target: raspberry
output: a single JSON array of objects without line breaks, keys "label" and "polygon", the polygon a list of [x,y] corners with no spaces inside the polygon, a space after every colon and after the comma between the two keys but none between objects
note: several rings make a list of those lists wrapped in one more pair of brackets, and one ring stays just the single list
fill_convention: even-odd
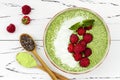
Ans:
[{"label": "raspberry", "polygon": [[89,58],[82,58],[80,61],[80,65],[81,67],[85,67],[89,66],[90,62]]},{"label": "raspberry", "polygon": [[92,29],[92,24],[91,26],[85,27],[85,30],[89,30]]},{"label": "raspberry", "polygon": [[75,53],[79,53],[85,50],[85,46],[79,45],[81,44],[76,44],[75,48],[74,46],[74,51]]},{"label": "raspberry", "polygon": [[7,26],[6,30],[10,33],[11,33],[15,32],[16,28],[14,24],[9,24],[11,25]]},{"label": "raspberry", "polygon": [[83,45],[81,46],[86,46],[87,44],[84,40],[80,40],[78,44]]},{"label": "raspberry", "polygon": [[75,52],[74,51],[74,46],[71,42],[68,46],[68,51],[71,53]]},{"label": "raspberry", "polygon": [[74,53],[73,56],[76,62],[77,61],[78,61],[82,59],[82,54],[78,53]]},{"label": "raspberry", "polygon": [[70,42],[74,44],[75,43],[77,43],[79,38],[78,37],[76,34],[72,34],[70,37]]},{"label": "raspberry", "polygon": [[22,23],[26,25],[30,23],[31,20],[29,16],[24,16],[22,19]]},{"label": "raspberry", "polygon": [[87,43],[90,43],[91,42],[93,38],[92,34],[88,33],[87,33],[83,36],[83,40]]},{"label": "raspberry", "polygon": [[92,50],[90,48],[86,48],[84,52],[85,57],[89,57],[92,53]]},{"label": "raspberry", "polygon": [[25,15],[30,13],[31,11],[31,7],[27,5],[23,5],[25,6],[22,6],[22,13]]},{"label": "raspberry", "polygon": [[83,35],[87,32],[86,31],[85,29],[81,27],[82,28],[78,28],[77,32],[79,35]]}]

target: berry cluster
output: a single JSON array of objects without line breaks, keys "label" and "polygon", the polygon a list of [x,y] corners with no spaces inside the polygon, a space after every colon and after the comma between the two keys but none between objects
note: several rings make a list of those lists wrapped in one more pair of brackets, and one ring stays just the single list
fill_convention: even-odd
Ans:
[{"label": "berry cluster", "polygon": [[[31,7],[27,5],[23,5],[25,6],[22,6],[22,13],[25,15],[29,14],[31,11]],[[11,24],[7,26],[6,30],[10,33],[14,33],[16,29],[15,25],[11,23]],[[31,20],[29,16],[24,16],[22,19],[22,23],[26,25],[30,23]]]},{"label": "berry cluster", "polygon": [[[31,7],[27,5],[23,5],[25,6],[22,6],[22,12],[24,15],[28,15],[31,11]],[[24,16],[22,19],[22,23],[26,25],[30,23],[31,20],[29,16]]]},{"label": "berry cluster", "polygon": [[[81,27],[76,30],[77,34],[71,34],[70,38],[70,42],[68,46],[68,51],[71,53],[73,53],[73,58],[74,56],[75,61],[79,61],[79,63],[81,67],[85,67],[89,66],[90,62],[90,59],[88,57],[92,54],[92,50],[91,49],[87,47],[87,44],[91,42],[93,39],[93,38],[92,34],[88,33],[86,33],[86,30],[88,30],[92,29],[92,26],[87,26],[89,27]],[[83,38],[83,39],[80,40],[79,37],[80,36],[84,37]]]}]

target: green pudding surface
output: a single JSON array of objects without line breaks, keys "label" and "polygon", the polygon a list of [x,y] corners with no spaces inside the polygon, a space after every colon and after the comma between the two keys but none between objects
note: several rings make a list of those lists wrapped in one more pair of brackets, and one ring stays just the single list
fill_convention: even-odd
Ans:
[{"label": "green pudding surface", "polygon": [[[54,17],[50,22],[47,27],[45,34],[44,41],[44,45],[46,53],[52,63],[60,69],[66,72],[73,73],[83,73],[89,71],[99,65],[103,60],[107,54],[109,46],[109,32],[107,27],[101,18],[95,13],[87,9],[81,8],[70,8],[72,9],[68,9],[61,12]],[[67,20],[69,20],[76,17],[80,17],[79,16],[84,18],[82,19],[93,19],[95,20],[94,25],[92,29],[92,30],[87,31],[87,33],[91,33],[93,36],[93,40],[92,42],[88,44],[88,47],[92,49],[92,55],[89,57],[90,61],[90,65],[87,67],[80,67],[79,64],[74,67],[70,67],[69,65],[63,63],[60,58],[56,56],[54,42],[57,37],[57,35],[60,29],[61,29],[61,25]],[[72,26],[71,24],[70,28]],[[64,33],[63,37],[65,35]],[[68,41],[67,41],[68,43],[70,42]],[[77,23],[76,21],[75,23]]]}]

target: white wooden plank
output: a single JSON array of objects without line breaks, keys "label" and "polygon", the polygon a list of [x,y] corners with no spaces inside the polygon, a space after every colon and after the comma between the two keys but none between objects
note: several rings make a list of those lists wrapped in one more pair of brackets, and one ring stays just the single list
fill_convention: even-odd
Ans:
[{"label": "white wooden plank", "polygon": [[[21,25],[21,24],[18,25],[16,32],[13,34],[8,33],[5,28],[6,28],[5,26],[4,29],[1,30],[0,36],[0,40],[19,40],[19,36],[23,33],[27,33],[31,35],[33,37],[34,37],[35,40],[43,40],[44,32],[45,29],[44,24],[46,26],[46,24],[45,23],[49,22],[48,21],[47,19],[46,21],[48,22],[43,22],[43,24],[41,21],[41,25],[44,25],[42,26],[37,26],[40,25],[40,24],[36,24],[28,26],[24,26],[22,25],[23,26],[18,26]],[[120,29],[119,24],[107,24],[110,32],[111,39],[114,40],[120,40],[120,35],[119,37],[120,33]],[[35,21],[35,22],[40,23],[36,21]]]},{"label": "white wooden plank", "polygon": [[[120,45],[120,41],[112,41],[111,44],[110,49],[108,55],[103,63],[97,68],[91,72],[84,74],[77,75],[73,75],[67,74],[58,70],[57,68],[53,66],[47,58],[44,52],[44,51],[43,47],[39,47],[37,50],[39,54],[43,59],[50,67],[53,70],[65,75],[70,78],[78,78],[77,80],[81,79],[83,80],[87,80],[93,78],[92,80],[95,80],[96,78],[96,77],[101,80],[107,80],[107,78],[111,78],[111,80],[119,80],[120,78],[120,68],[119,70],[120,65],[118,63],[120,60],[120,55],[118,50],[119,50]],[[49,78],[47,74],[41,71],[35,69],[31,70],[33,69],[27,69],[22,67],[15,61],[15,57],[17,53],[21,51],[20,49],[17,49],[17,47],[21,47],[20,46],[18,41],[0,41],[1,46],[0,47],[0,52],[11,52],[13,53],[4,54],[0,54],[0,71],[1,69],[2,73],[0,73],[0,75],[4,75],[3,76],[7,74],[7,73],[11,74],[6,78],[6,77],[2,79],[8,80],[9,78],[11,79],[15,78],[13,79],[19,79],[17,78],[24,77],[20,79],[26,80],[27,79],[33,80],[35,79],[31,79],[31,77],[32,77],[36,77],[37,75],[37,78],[36,80],[40,80],[38,79],[39,78],[43,78],[45,79],[39,79],[41,80],[48,79],[46,80],[49,80]],[[11,69],[16,68],[14,69],[21,72],[23,69],[23,73],[39,73],[40,75],[33,74],[32,76],[31,75],[18,73],[12,72],[8,70],[4,69],[6,68],[10,68]],[[41,45],[42,42],[41,41],[37,41],[37,45]],[[12,61],[14,61],[8,66],[5,66]],[[119,79],[114,79],[117,77]],[[13,76],[17,75],[16,76],[16,77]],[[28,77],[25,77],[26,76]],[[47,75],[47,78],[46,77]],[[89,79],[86,79],[87,78]],[[101,78],[103,79],[100,79]]]},{"label": "white wooden plank", "polygon": [[[112,3],[119,4],[114,1],[108,2],[101,1],[106,4],[99,4],[100,2],[91,3],[83,1],[83,2],[78,0],[76,2],[72,0],[65,1],[61,0],[55,0],[60,2],[55,2],[54,0],[50,0],[53,2],[43,0],[43,1],[38,0],[36,1],[30,0],[32,1],[28,0],[21,2],[23,1],[19,1],[9,0],[10,1],[5,0],[0,2],[1,5],[0,6],[1,13],[0,14],[1,17],[3,16],[3,17],[7,16],[8,17],[4,18],[0,18],[0,40],[14,40],[12,39],[18,40],[21,33],[28,33],[35,37],[35,39],[39,40],[43,39],[43,36],[45,28],[50,19],[49,18],[53,17],[55,14],[62,10],[66,8],[71,7],[73,7],[69,5],[75,5],[79,7],[83,7],[88,8],[95,11],[95,12],[99,13],[108,25],[108,26],[110,30],[111,36],[113,40],[120,40],[120,36],[119,38],[120,33],[119,28],[120,30],[119,24],[120,26],[120,20],[119,16],[117,17],[113,17],[116,15],[119,15],[119,6],[114,6],[109,3]],[[33,19],[34,19],[31,23],[30,25],[26,26],[22,24],[21,23],[21,19],[23,15],[19,15],[21,14],[21,7],[19,7],[25,4],[29,4],[32,8],[34,8],[29,16]],[[10,24],[10,23],[14,23],[16,25],[17,29],[15,33],[13,34],[9,34],[6,30],[6,26]],[[15,7],[11,7],[11,3],[13,5],[18,5]],[[110,17],[112,18],[107,18]],[[64,4],[66,5],[63,5]]]},{"label": "white wooden plank", "polygon": [[[88,8],[92,10],[93,10],[98,13],[105,19],[108,17],[115,17],[115,15],[119,15],[120,2],[118,1],[111,0],[111,3],[109,0],[107,1],[108,0],[102,1],[97,1],[91,0],[91,3],[90,1],[76,0],[77,1],[69,0],[65,0],[67,1],[61,0],[45,0],[39,1],[41,0],[31,1],[33,0],[29,1],[30,0],[22,1],[11,0],[7,1],[5,0],[0,2],[1,6],[1,11],[0,15],[3,16],[9,15],[12,16],[16,15],[21,14],[21,6],[25,4],[27,4],[32,5],[30,6],[36,10],[29,15],[33,16],[31,15],[35,16],[36,14],[36,18],[39,17],[37,18],[46,17],[51,17],[61,10],[62,10],[69,7],[73,7],[75,5],[77,7],[83,7]],[[111,20],[115,22],[115,19],[119,24],[118,19],[115,18],[111,19],[108,18],[108,20]],[[15,5],[15,7],[11,7],[11,5]],[[11,13],[8,13],[8,11],[10,12],[11,10]],[[15,11],[13,14],[12,11]],[[112,21],[108,21],[106,22],[110,22]]]}]

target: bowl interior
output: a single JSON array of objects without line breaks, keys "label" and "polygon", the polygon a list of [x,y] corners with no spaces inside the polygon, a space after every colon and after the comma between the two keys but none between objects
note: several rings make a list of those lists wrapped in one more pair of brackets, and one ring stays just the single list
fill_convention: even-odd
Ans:
[{"label": "bowl interior", "polygon": [[[48,58],[52,63],[54,65],[59,69],[65,72],[72,73],[84,73],[90,71],[96,67],[103,61],[106,56],[108,52],[110,41],[109,31],[108,28],[103,20],[99,15],[92,11],[88,9],[82,8],[71,8],[62,11],[53,17],[49,23],[48,24],[45,31],[44,38],[44,47],[46,54]],[[80,21],[84,20],[85,19],[94,19],[95,21],[94,25],[92,29],[92,30],[87,31],[87,33],[91,33],[93,36],[93,41],[86,46],[92,49],[92,55],[89,57],[90,61],[90,65],[88,67],[84,67],[84,68],[79,66],[79,62],[76,62],[72,56],[67,50],[70,35],[74,32],[68,29],[74,24]]]}]

